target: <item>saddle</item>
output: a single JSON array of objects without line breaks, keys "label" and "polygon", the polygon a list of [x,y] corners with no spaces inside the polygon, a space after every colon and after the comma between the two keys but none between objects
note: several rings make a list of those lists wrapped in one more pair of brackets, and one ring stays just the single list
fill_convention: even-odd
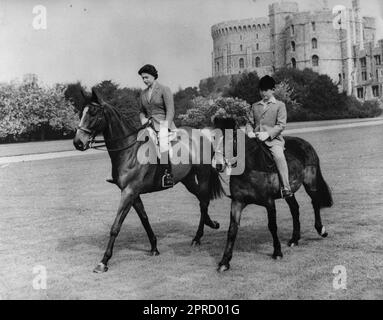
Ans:
[{"label": "saddle", "polygon": [[[176,131],[170,131],[166,137],[161,137],[159,135],[152,127],[148,127],[145,135],[147,136],[147,141],[151,141],[150,145],[152,149],[156,155],[157,164],[156,166],[154,180],[160,189],[164,188],[168,188],[173,186],[173,179],[169,175],[172,170],[171,169],[172,165],[171,161],[172,151],[172,147],[179,139]],[[161,163],[161,154],[167,151],[168,154],[167,164]],[[159,140],[163,138],[164,142]],[[168,144],[167,142],[171,142]]]},{"label": "saddle", "polygon": [[260,171],[272,173],[278,173],[278,170],[275,162],[271,152],[267,146],[263,143],[259,143],[259,153],[257,158],[256,156],[256,165],[259,169]]}]

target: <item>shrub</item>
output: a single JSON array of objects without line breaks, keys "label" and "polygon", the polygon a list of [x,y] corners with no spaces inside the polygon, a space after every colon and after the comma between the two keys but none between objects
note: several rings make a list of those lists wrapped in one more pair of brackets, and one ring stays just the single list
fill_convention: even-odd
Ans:
[{"label": "shrub", "polygon": [[0,137],[4,140],[15,139],[29,137],[38,134],[41,140],[45,139],[47,133],[56,132],[63,136],[68,135],[73,132],[78,122],[78,117],[75,109],[71,102],[67,101],[64,95],[65,85],[58,85],[51,87],[40,87],[36,85],[14,84],[2,85],[0,88]]},{"label": "shrub", "polygon": [[187,110],[186,114],[179,115],[182,125],[191,126],[191,127],[200,128],[212,126],[214,117],[220,117],[225,118],[229,117],[234,119],[240,127],[246,123],[250,105],[244,101],[236,98],[227,97],[223,97],[215,99],[209,99],[202,97],[198,97],[193,100],[193,108]]}]

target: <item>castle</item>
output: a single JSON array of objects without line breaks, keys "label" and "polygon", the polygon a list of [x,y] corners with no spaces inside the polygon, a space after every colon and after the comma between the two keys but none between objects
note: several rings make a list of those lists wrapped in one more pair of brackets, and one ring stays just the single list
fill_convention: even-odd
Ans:
[{"label": "castle", "polygon": [[225,76],[254,71],[260,76],[273,73],[277,70],[284,67],[301,69],[310,68],[317,72],[329,75],[338,86],[340,91],[344,91],[362,100],[382,97],[383,73],[383,40],[376,41],[376,22],[374,17],[361,17],[360,6],[360,0],[352,0],[352,7],[338,12],[328,8],[325,0],[322,9],[317,11],[300,12],[296,2],[282,2],[269,5],[269,17],[255,18],[223,22],[212,26],[211,33],[213,39],[212,66],[212,77]]}]

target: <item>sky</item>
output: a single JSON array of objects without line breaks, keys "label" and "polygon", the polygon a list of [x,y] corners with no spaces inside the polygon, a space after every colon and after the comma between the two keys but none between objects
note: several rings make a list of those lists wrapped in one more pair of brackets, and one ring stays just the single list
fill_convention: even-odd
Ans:
[{"label": "sky", "polygon": [[[211,53],[213,44],[210,29],[213,24],[228,20],[267,16],[269,4],[279,0],[96,0],[0,0],[0,82],[21,79],[24,73],[35,73],[43,84],[64,83],[80,81],[89,88],[103,80],[112,80],[122,86],[143,87],[143,83],[137,73],[138,69],[147,62],[157,66],[160,82],[169,86],[174,90],[191,86],[198,86],[199,80],[211,76]],[[362,0],[362,14],[377,17],[378,38],[383,38],[383,0]],[[47,29],[34,30],[32,22],[36,15],[32,11],[36,5],[44,5],[47,11]],[[319,9],[322,2],[318,0],[296,0],[301,11]],[[330,8],[340,4],[351,8],[351,0],[328,0]]]}]

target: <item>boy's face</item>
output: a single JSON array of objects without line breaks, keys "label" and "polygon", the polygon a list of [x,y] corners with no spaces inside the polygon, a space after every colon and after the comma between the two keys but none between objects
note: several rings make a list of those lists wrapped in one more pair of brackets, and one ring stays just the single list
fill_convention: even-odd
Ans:
[{"label": "boy's face", "polygon": [[262,99],[267,101],[268,100],[272,97],[273,97],[274,93],[275,90],[273,89],[269,89],[265,91],[261,90],[260,89],[260,94],[262,98]]}]

